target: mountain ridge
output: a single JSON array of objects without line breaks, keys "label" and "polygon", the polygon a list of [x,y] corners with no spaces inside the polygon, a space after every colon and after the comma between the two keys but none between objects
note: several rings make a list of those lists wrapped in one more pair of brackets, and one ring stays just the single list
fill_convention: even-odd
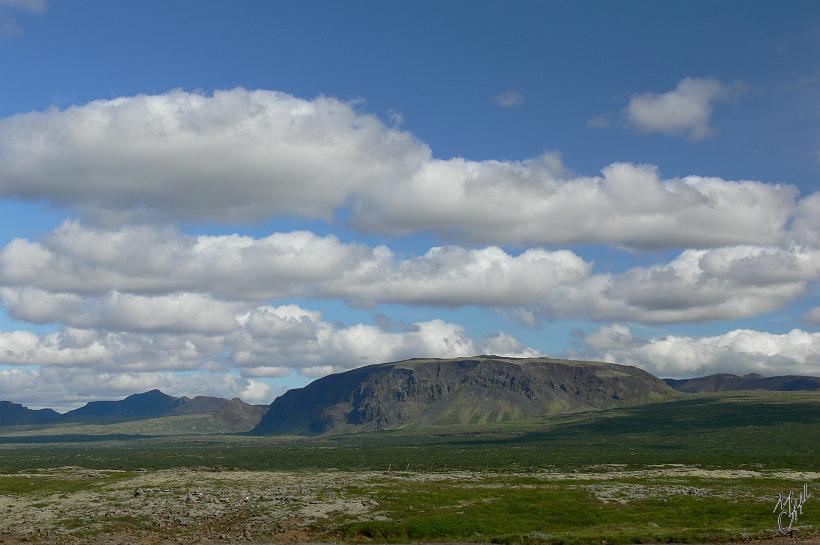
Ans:
[{"label": "mountain ridge", "polygon": [[311,434],[350,431],[370,431],[442,424],[491,423],[583,410],[641,403],[673,397],[676,393],[661,380],[636,367],[600,362],[544,358],[514,358],[486,355],[451,359],[420,358],[366,366],[321,378],[302,388],[290,390],[275,400],[252,434]]},{"label": "mountain ridge", "polygon": [[30,409],[24,405],[7,401],[0,401],[0,426],[25,425],[43,424],[52,423],[60,419],[62,415],[52,409]]},{"label": "mountain ridge", "polygon": [[755,373],[750,373],[742,376],[728,373],[721,373],[706,376],[686,379],[663,379],[667,384],[677,391],[687,393],[701,393],[740,390],[796,391],[803,390],[820,390],[820,377],[795,375],[788,375],[768,377]]},{"label": "mountain ridge", "polygon": [[133,394],[119,400],[91,401],[80,407],[61,414],[51,409],[29,409],[19,404],[0,400],[0,426],[32,425],[47,424],[107,424],[151,419],[172,416],[181,416],[201,414],[211,415],[216,421],[244,431],[253,427],[267,410],[267,405],[251,405],[238,398],[228,399],[204,396],[188,397],[175,397],[164,393],[157,388],[145,392]]},{"label": "mountain ridge", "polygon": [[[676,394],[704,393],[738,390],[764,390],[775,391],[820,390],[820,377],[792,375],[768,377],[754,373],[739,375],[724,373],[686,379],[659,379],[637,367],[601,362],[546,358],[516,358],[486,355],[464,358],[417,358],[365,366],[320,378],[301,388],[289,390],[269,405],[251,405],[238,398],[228,399],[206,396],[174,397],[155,389],[111,401],[94,401],[62,414],[52,409],[30,409],[18,403],[0,400],[0,427],[70,424],[101,424],[147,420],[164,417],[204,414],[232,429],[260,434],[277,433],[328,433],[477,422],[495,422],[572,411],[642,403]],[[539,386],[539,379],[520,370],[530,364],[551,366],[559,374]],[[640,389],[616,387],[618,380],[637,380]],[[459,362],[463,369],[454,373],[442,368]],[[437,373],[416,372],[432,365],[438,366]],[[280,412],[267,415],[272,407]]]}]

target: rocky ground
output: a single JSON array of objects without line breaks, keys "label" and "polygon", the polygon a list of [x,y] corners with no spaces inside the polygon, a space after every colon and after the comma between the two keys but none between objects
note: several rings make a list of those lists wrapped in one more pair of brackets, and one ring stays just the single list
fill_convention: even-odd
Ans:
[{"label": "rocky ground", "polygon": [[[649,498],[664,501],[672,496],[719,497],[732,501],[774,502],[774,496],[758,497],[748,491],[681,484],[685,478],[731,480],[760,478],[818,482],[820,473],[707,470],[682,466],[663,466],[633,472],[617,467],[593,467],[581,472],[491,473],[460,471],[438,472],[258,472],[213,470],[209,468],[127,472],[117,471],[94,471],[71,467],[0,475],[0,544],[37,543],[61,544],[190,543],[212,544],[309,542],[334,540],[333,521],[387,520],[390,514],[380,506],[380,496],[384,491],[401,489],[404,483],[439,483],[448,487],[470,487],[477,490],[516,487],[524,489],[559,484],[569,490],[583,489],[602,503],[624,505]],[[787,539],[772,540],[774,544],[793,543]]]}]

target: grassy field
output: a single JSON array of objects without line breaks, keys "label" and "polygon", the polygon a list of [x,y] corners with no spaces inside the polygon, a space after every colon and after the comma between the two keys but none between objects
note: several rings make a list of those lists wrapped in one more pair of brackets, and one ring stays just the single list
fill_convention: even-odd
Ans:
[{"label": "grassy field", "polygon": [[0,513],[4,513],[0,536],[25,531],[28,539],[49,544],[54,535],[95,542],[101,534],[160,540],[231,542],[318,541],[341,540],[354,542],[475,541],[578,544],[717,541],[772,536],[775,524],[774,505],[778,491],[796,490],[806,481],[814,492],[798,522],[800,536],[817,535],[820,523],[820,395],[815,393],[745,393],[726,395],[701,395],[641,407],[574,414],[489,428],[481,426],[318,437],[256,437],[240,435],[148,436],[149,428],[66,429],[67,433],[7,429],[0,440]]},{"label": "grassy field", "polygon": [[451,469],[502,470],[572,469],[598,464],[624,464],[632,468],[656,464],[679,464],[729,468],[781,468],[816,470],[820,461],[820,393],[744,393],[719,396],[702,395],[676,401],[636,407],[559,416],[539,421],[484,427],[437,428],[424,431],[399,431],[318,437],[258,437],[235,435],[154,436],[132,432],[129,424],[111,427],[109,435],[99,435],[74,427],[65,435],[33,431],[0,432],[0,472],[71,465],[100,469],[162,469],[178,467],[214,466],[252,470],[338,469],[343,470]]},{"label": "grassy field", "polygon": [[[231,428],[225,424],[218,421],[208,414],[195,414],[191,415],[169,416],[142,420],[104,424],[69,423],[43,426],[21,426],[0,428],[0,436],[17,437],[46,436],[51,437],[80,436],[169,436],[207,434],[224,434],[232,432]],[[93,437],[84,439],[93,441]]]}]

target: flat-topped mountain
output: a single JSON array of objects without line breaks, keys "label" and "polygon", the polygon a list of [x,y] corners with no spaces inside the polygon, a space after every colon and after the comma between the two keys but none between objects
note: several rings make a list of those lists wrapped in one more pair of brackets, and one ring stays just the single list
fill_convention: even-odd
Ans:
[{"label": "flat-topped mountain", "polygon": [[711,392],[738,390],[759,390],[782,391],[820,390],[820,377],[806,376],[794,376],[790,375],[784,376],[767,377],[753,373],[741,376],[730,374],[716,374],[703,377],[687,379],[665,379],[666,383],[676,390],[688,393]]},{"label": "flat-topped mountain", "polygon": [[20,404],[13,403],[8,401],[0,401],[0,426],[31,425],[51,423],[61,418],[61,415],[52,409],[30,409]]},{"label": "flat-topped mountain", "polygon": [[516,420],[572,411],[644,403],[674,396],[674,391],[658,378],[636,367],[608,363],[541,358],[510,358],[494,356],[480,356],[450,359],[416,359],[368,366],[326,376],[302,388],[290,390],[275,400],[253,434],[310,434],[358,430],[365,431],[446,424],[487,423]]}]

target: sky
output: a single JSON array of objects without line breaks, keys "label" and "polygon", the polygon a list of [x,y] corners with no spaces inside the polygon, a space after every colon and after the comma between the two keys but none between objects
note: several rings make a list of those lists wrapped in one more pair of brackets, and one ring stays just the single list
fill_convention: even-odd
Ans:
[{"label": "sky", "polygon": [[0,0],[0,399],[61,409],[156,388],[174,395],[216,395],[263,403],[328,373],[412,357],[451,357],[480,354],[585,358],[639,366],[661,377],[691,377],[720,372],[820,375],[820,6],[815,2],[501,2],[485,1],[349,2]]}]

